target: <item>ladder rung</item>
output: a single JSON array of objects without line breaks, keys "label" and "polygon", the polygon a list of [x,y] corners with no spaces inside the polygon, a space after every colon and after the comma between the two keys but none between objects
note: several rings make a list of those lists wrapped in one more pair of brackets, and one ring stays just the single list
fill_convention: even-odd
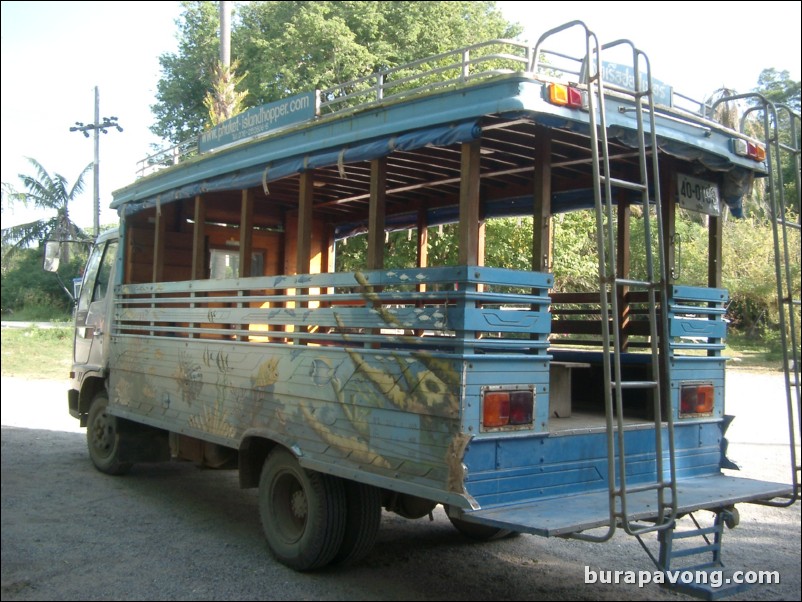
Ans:
[{"label": "ladder rung", "polygon": [[614,178],[607,178],[603,176],[601,178],[602,181],[608,180],[612,185],[633,190],[638,191],[645,191],[647,188],[647,186],[643,184],[637,182],[633,182]]},{"label": "ladder rung", "polygon": [[612,381],[610,385],[614,387],[620,384],[622,389],[652,388],[656,388],[658,385],[658,381],[623,381],[619,383],[614,381]]},{"label": "ladder rung", "polygon": [[[698,564],[689,566],[684,566],[678,569],[671,569],[674,570],[687,571],[691,573],[695,573],[698,571],[707,571],[713,569],[719,569],[724,565],[713,561]],[[714,600],[719,598],[707,597],[702,597],[702,599],[709,599]],[[720,590],[715,590],[719,593],[720,593]],[[693,597],[699,597],[698,595]]]},{"label": "ladder rung", "polygon": [[618,495],[625,495],[653,490],[668,489],[671,487],[670,483],[664,483],[652,482],[632,486],[618,492]]},{"label": "ladder rung", "polygon": [[636,286],[649,287],[655,287],[659,283],[646,281],[620,278],[616,278],[614,282],[618,285]]},{"label": "ladder rung", "polygon": [[680,550],[672,550],[670,555],[672,559],[696,555],[707,553],[711,553],[715,551],[719,551],[721,548],[720,544],[712,544]]},{"label": "ladder rung", "polygon": [[720,528],[714,524],[713,526],[678,532],[676,530],[672,535],[672,539],[683,539],[691,537],[712,534],[716,533]]},{"label": "ladder rung", "polygon": [[793,228],[798,230],[801,228],[800,224],[793,222],[788,222],[784,220],[777,220],[777,224]]}]

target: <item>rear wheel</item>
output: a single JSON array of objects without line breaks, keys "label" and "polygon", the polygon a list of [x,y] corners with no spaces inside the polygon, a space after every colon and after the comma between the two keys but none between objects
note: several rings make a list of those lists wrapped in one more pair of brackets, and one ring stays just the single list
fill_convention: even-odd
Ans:
[{"label": "rear wheel", "polygon": [[343,482],[339,479],[302,468],[295,457],[285,449],[277,449],[270,453],[262,469],[259,488],[259,511],[268,545],[276,558],[285,565],[300,571],[312,570],[326,565],[335,557],[343,541],[346,513],[346,506]]},{"label": "rear wheel", "polygon": [[345,490],[347,509],[345,532],[341,546],[334,558],[334,562],[345,564],[353,564],[364,558],[373,549],[381,521],[381,493],[378,488],[353,481],[345,481]]},{"label": "rear wheel", "polygon": [[104,390],[95,395],[91,403],[87,420],[87,444],[90,457],[93,463],[99,471],[112,475],[121,475],[127,473],[132,468],[132,463],[119,461],[122,445],[119,431],[120,419],[108,413],[108,395]]}]

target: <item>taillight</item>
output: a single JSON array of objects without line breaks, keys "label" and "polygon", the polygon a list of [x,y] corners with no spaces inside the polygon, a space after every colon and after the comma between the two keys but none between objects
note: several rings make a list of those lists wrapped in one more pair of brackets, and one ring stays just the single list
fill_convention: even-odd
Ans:
[{"label": "taillight", "polygon": [[507,392],[489,392],[485,394],[483,402],[483,426],[493,428],[509,425],[510,403],[510,394]]},{"label": "taillight", "polygon": [[762,145],[742,139],[733,139],[733,151],[736,155],[746,157],[759,162],[765,161],[766,157],[766,150]]},{"label": "taillight", "polygon": [[715,391],[713,385],[708,382],[703,384],[685,384],[680,387],[680,416],[697,415],[712,415],[715,401]]},{"label": "taillight", "polygon": [[510,425],[521,425],[532,424],[533,420],[534,400],[533,395],[531,391],[517,391],[510,394]]},{"label": "taillight", "polygon": [[508,427],[531,427],[533,423],[534,411],[534,388],[518,389],[494,388],[483,391],[482,400],[482,429],[496,429]]},{"label": "taillight", "polygon": [[564,106],[570,108],[574,108],[585,109],[587,104],[583,92],[579,89],[569,85],[554,83],[549,83],[546,88],[546,99],[552,104],[559,106]]}]

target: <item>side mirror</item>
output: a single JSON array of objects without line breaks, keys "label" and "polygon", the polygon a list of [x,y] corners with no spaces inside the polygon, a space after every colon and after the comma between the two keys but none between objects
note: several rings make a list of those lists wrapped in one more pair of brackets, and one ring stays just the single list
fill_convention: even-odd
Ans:
[{"label": "side mirror", "polygon": [[60,263],[61,249],[61,244],[57,241],[46,241],[43,262],[43,270],[50,272],[57,272]]}]

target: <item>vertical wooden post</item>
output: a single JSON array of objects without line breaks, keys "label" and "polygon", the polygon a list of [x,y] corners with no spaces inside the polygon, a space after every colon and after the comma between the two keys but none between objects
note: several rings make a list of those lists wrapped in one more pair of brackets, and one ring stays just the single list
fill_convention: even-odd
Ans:
[{"label": "vertical wooden post", "polygon": [[194,213],[193,247],[192,264],[192,279],[199,280],[205,278],[205,250],[205,230],[206,208],[201,196],[197,195],[195,198]]},{"label": "vertical wooden post", "polygon": [[[194,280],[201,280],[206,278],[206,266],[205,261],[206,257],[205,236],[206,206],[200,194],[195,196],[194,212],[193,246],[192,255],[192,271],[191,278]],[[190,323],[192,331],[189,336],[193,338],[199,337],[199,332],[196,330],[200,327],[200,323]],[[190,296],[194,299],[198,294],[194,289]],[[191,307],[197,307],[193,300]]]},{"label": "vertical wooden post", "polygon": [[[299,206],[297,232],[296,265],[296,274],[308,274],[311,270],[311,253],[313,206],[313,174],[310,170],[299,175]],[[309,332],[309,325],[304,325],[297,329],[299,333]],[[308,289],[296,289],[295,294],[308,295]],[[301,301],[296,304],[297,307],[308,307],[308,301]],[[297,342],[302,345],[306,344],[306,340],[300,338]]]},{"label": "vertical wooden post", "polygon": [[534,190],[532,270],[538,272],[548,272],[552,270],[551,241],[551,140],[544,128],[538,128],[536,133],[535,146]]},{"label": "vertical wooden post", "polygon": [[[479,265],[480,251],[480,226],[479,222],[480,214],[480,156],[481,140],[476,140],[462,144],[461,157],[460,205],[459,216],[459,265],[471,267]],[[465,346],[466,339],[475,339],[478,333],[464,330],[464,324],[457,327],[457,337],[462,337],[461,346],[463,352],[470,352],[470,348]],[[466,321],[469,312],[476,307],[476,301],[459,300],[457,305],[462,305],[464,309],[462,313]],[[477,290],[477,286],[472,286],[465,284],[464,292],[469,292]]]},{"label": "vertical wooden post", "polygon": [[[713,288],[721,288],[722,284],[722,254],[723,216],[709,216],[708,229],[708,252],[709,256],[708,269],[708,287]],[[711,349],[707,353],[708,356],[716,356],[718,352]],[[715,315],[710,315],[710,319],[715,319]],[[715,306],[715,303],[710,303],[709,306]],[[720,339],[715,341],[720,343]]]},{"label": "vertical wooden post", "polygon": [[722,284],[722,257],[723,253],[722,246],[723,222],[723,216],[709,216],[708,231],[708,251],[709,255],[708,272],[708,287],[715,288],[721,288]]},{"label": "vertical wooden post", "polygon": [[428,231],[427,216],[425,208],[420,208],[418,212],[417,227],[417,267],[428,267]]},{"label": "vertical wooden post", "polygon": [[308,274],[310,270],[312,229],[313,205],[313,174],[310,170],[299,175],[299,203],[298,224],[296,258],[296,274]]},{"label": "vertical wooden post", "polygon": [[164,257],[167,217],[160,206],[157,206],[156,213],[154,231],[153,269],[153,282],[159,282],[163,281],[164,273]]},{"label": "vertical wooden post", "polygon": [[[416,259],[417,267],[424,268],[428,266],[428,229],[426,209],[422,207],[418,209],[417,230],[417,250]],[[417,285],[418,292],[426,292],[426,284],[423,282]]]},{"label": "vertical wooden post", "polygon": [[[239,263],[238,278],[246,278],[252,276],[253,252],[253,226],[254,198],[253,191],[249,189],[243,189],[241,193],[241,209],[239,233]],[[243,330],[250,330],[250,324],[240,323],[233,326]],[[239,289],[237,294],[241,297],[245,295],[250,295],[250,291]],[[244,335],[240,335],[238,340],[247,341],[249,336]],[[240,308],[248,306],[246,303],[240,302],[236,306]]]},{"label": "vertical wooden post", "polygon": [[380,269],[384,267],[385,232],[386,192],[387,161],[386,156],[371,161],[370,199],[369,203],[367,269]]},{"label": "vertical wooden post", "polygon": [[459,226],[459,265],[475,266],[479,264],[479,228],[480,206],[480,156],[481,140],[476,140],[462,144],[460,203]]},{"label": "vertical wooden post", "polygon": [[676,272],[675,246],[676,240],[676,205],[677,193],[676,168],[673,161],[667,163],[669,168],[661,172],[663,187],[661,196],[662,202],[664,237],[664,257],[666,269],[667,287],[674,283]]},{"label": "vertical wooden post", "polygon": [[254,198],[253,191],[249,189],[242,190],[241,205],[239,253],[239,277],[250,277],[252,272],[253,236],[253,226]]},{"label": "vertical wooden post", "polygon": [[[670,304],[672,293],[672,285],[675,279],[676,271],[674,246],[676,241],[676,213],[677,191],[676,164],[671,158],[667,158],[661,162],[660,182],[655,182],[655,186],[660,185],[664,240],[665,284],[665,295],[660,297]],[[673,412],[672,404],[671,375],[673,362],[671,358],[670,341],[664,340],[663,334],[670,328],[660,329],[659,351],[662,361],[660,365],[661,382],[660,395],[664,412]],[[666,324],[669,319],[669,307],[660,306],[661,323]],[[644,218],[648,215],[644,207]],[[651,152],[657,152],[655,148]]]}]

